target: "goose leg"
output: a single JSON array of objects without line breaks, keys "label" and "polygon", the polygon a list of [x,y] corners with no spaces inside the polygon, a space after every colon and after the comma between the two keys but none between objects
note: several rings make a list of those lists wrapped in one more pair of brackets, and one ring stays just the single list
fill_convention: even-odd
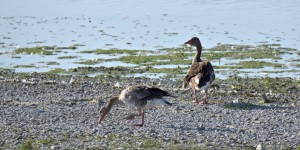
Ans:
[{"label": "goose leg", "polygon": [[202,102],[202,104],[209,104],[207,103],[208,89],[205,89],[205,96]]},{"label": "goose leg", "polygon": [[142,119],[142,123],[140,124],[135,124],[135,126],[140,126],[141,128],[144,124],[144,114],[143,110],[140,114],[140,115]]},{"label": "goose leg", "polygon": [[196,89],[193,89],[194,96],[195,100],[192,102],[198,104],[199,102],[197,98],[197,93]]}]

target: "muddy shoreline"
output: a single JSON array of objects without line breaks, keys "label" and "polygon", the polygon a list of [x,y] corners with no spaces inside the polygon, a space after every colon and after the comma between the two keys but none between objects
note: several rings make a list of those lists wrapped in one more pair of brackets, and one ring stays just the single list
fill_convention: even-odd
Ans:
[{"label": "muddy shoreline", "polygon": [[[134,148],[149,149],[147,148],[180,149],[202,148],[207,149],[255,149],[259,145],[267,149],[299,149],[300,134],[299,130],[300,118],[300,85],[299,80],[284,78],[245,78],[235,77],[225,80],[216,80],[210,90],[209,105],[196,105],[192,103],[191,91],[181,91],[181,81],[167,79],[133,78],[126,78],[107,76],[92,77],[35,73],[22,73],[0,72],[0,132],[0,148],[5,149],[29,148],[38,149],[120,149]],[[135,84],[144,84],[161,88],[167,90],[178,97],[169,99],[174,105],[170,107],[166,107],[149,111],[146,114],[145,126],[140,129],[131,125],[140,121],[138,118],[132,121],[127,121],[122,118],[131,111],[126,108],[119,106],[113,108],[110,115],[105,119],[101,125],[97,124],[98,111],[109,97],[117,94],[126,87]]]}]

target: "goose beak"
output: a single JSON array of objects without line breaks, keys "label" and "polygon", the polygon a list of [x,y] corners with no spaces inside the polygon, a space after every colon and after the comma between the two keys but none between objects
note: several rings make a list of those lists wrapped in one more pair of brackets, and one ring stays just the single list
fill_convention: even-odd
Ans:
[{"label": "goose beak", "polygon": [[105,117],[100,116],[98,122],[98,124],[102,124],[101,123],[104,118]]},{"label": "goose beak", "polygon": [[190,44],[191,46],[191,41],[193,40],[190,40],[184,43],[185,44]]}]

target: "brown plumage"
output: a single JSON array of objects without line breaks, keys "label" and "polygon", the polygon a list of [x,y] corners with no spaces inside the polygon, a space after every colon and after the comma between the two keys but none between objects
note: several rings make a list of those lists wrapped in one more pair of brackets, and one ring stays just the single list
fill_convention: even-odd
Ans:
[{"label": "brown plumage", "polygon": [[130,108],[135,110],[138,111],[138,114],[131,114],[124,118],[126,119],[132,119],[137,116],[141,116],[142,120],[142,124],[136,124],[136,126],[143,126],[144,124],[144,115],[145,111],[151,108],[156,107],[162,105],[173,105],[162,97],[167,96],[171,96],[168,92],[155,87],[151,87],[139,85],[137,86],[130,86],[125,89],[121,92],[119,96],[115,96],[110,99],[106,105],[100,111],[100,113],[98,123],[100,124],[104,118],[109,112],[114,104],[124,104]]},{"label": "brown plumage", "polygon": [[192,64],[189,69],[183,81],[183,88],[185,88],[188,83],[193,90],[195,100],[193,102],[198,104],[199,102],[197,98],[197,91],[204,90],[205,90],[205,96],[203,100],[202,104],[207,104],[208,89],[210,85],[214,80],[215,79],[215,75],[213,67],[211,63],[209,62],[202,61],[201,58],[202,46],[200,41],[197,37],[193,37],[193,38],[183,44],[188,44],[192,46],[195,46],[197,50],[195,55],[192,61]]}]

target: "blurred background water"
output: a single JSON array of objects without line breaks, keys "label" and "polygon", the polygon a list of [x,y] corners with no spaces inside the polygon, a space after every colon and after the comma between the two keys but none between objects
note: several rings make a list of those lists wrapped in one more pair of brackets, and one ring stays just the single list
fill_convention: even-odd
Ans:
[{"label": "blurred background water", "polygon": [[[257,0],[250,1],[242,0],[217,0],[213,1],[205,0],[180,0],[176,1],[166,0],[161,1],[155,0],[131,0],[129,1],[121,0],[45,0],[41,1],[33,0],[0,0],[0,51],[5,52],[10,52],[19,47],[32,47],[42,45],[70,46],[76,44],[82,44],[81,50],[101,48],[104,49],[116,48],[123,49],[135,49],[156,50],[162,48],[178,47],[191,37],[196,36],[201,39],[203,47],[208,48],[215,46],[217,43],[228,44],[242,44],[257,45],[263,43],[273,44],[274,43],[281,44],[281,46],[299,49],[300,35],[300,1],[296,0],[267,0],[263,1]],[[0,66],[4,67],[16,65],[18,60],[12,59],[6,55],[0,55]],[[34,63],[31,56],[26,59],[22,57],[21,61],[29,63]],[[74,67],[73,63],[60,63],[68,68]],[[36,59],[53,59],[50,56]]]}]

